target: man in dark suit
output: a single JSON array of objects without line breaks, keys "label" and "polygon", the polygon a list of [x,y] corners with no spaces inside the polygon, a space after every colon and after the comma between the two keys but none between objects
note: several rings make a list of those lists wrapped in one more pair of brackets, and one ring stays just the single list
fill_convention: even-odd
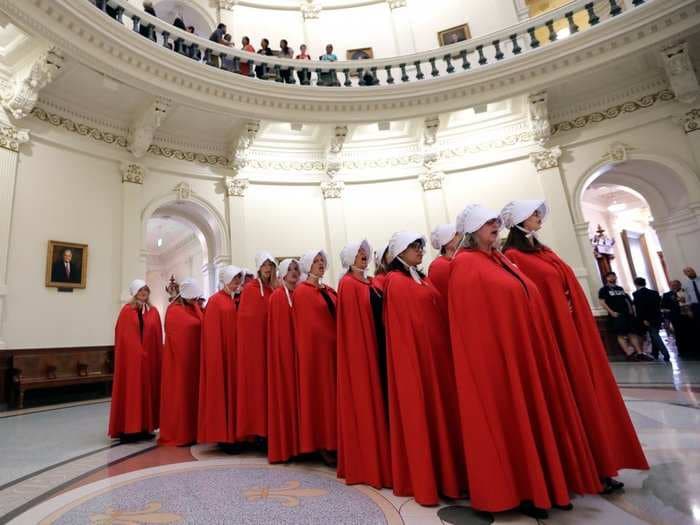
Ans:
[{"label": "man in dark suit", "polygon": [[81,268],[79,263],[73,262],[73,253],[71,249],[67,248],[62,251],[61,259],[53,264],[51,278],[52,282],[72,283],[79,284],[81,281]]},{"label": "man in dark suit", "polygon": [[662,311],[672,327],[678,353],[682,356],[690,353],[692,345],[689,339],[692,333],[692,327],[689,326],[690,320],[689,316],[684,314],[679,294],[683,294],[683,288],[682,283],[678,280],[674,280],[670,282],[671,290],[663,294],[661,305]]},{"label": "man in dark suit", "polygon": [[661,312],[661,297],[657,291],[646,288],[646,280],[641,277],[634,278],[634,283],[637,289],[633,294],[637,320],[641,323],[641,327],[644,331],[648,332],[651,340],[652,352],[652,356],[657,360],[660,352],[663,356],[665,361],[670,361],[670,356],[666,347],[662,339],[659,334],[662,319]]}]

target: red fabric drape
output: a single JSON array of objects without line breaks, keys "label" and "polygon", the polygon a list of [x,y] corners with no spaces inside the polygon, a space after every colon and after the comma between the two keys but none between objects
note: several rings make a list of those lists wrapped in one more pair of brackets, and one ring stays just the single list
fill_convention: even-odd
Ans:
[{"label": "red fabric drape", "polygon": [[236,336],[236,305],[230,294],[222,290],[212,296],[209,300],[203,316],[202,329],[202,343],[200,361],[199,400],[197,441],[202,442],[235,442],[235,435],[229,434],[229,420],[235,417],[234,392],[235,378],[229,374],[235,368]]},{"label": "red fabric drape", "polygon": [[601,477],[614,476],[622,468],[648,469],[649,467],[612,372],[594,319],[584,293],[572,269],[550,249],[529,254],[511,248],[505,253],[538,287],[546,305],[545,312],[549,317],[587,435]]},{"label": "red fabric drape", "polygon": [[338,459],[337,474],[349,484],[362,483],[378,488],[391,486],[391,470],[389,448],[388,415],[382,389],[375,328],[370,300],[371,284],[363,282],[352,275],[345,275],[339,283],[337,303],[337,351],[338,439]]},{"label": "red fabric drape", "polygon": [[299,453],[298,418],[298,394],[296,356],[292,310],[287,298],[284,287],[280,287],[271,294],[268,318],[267,360],[268,424],[268,460],[273,463],[286,461]]},{"label": "red fabric drape", "polygon": [[173,302],[168,308],[165,319],[165,344],[163,352],[162,386],[161,395],[161,420],[159,444],[169,446],[187,445],[195,442],[197,435],[197,417],[202,313],[198,305],[184,305]]},{"label": "red fabric drape", "polygon": [[137,309],[128,304],[121,309],[115,328],[115,347],[114,354],[115,362],[108,434],[112,437],[117,437],[121,434],[151,432],[158,427],[159,408],[157,404],[160,395],[156,391],[160,374],[159,370],[153,370],[159,364],[162,347],[162,333],[160,317],[156,308],[149,308],[143,315],[143,340],[141,335]]},{"label": "red fabric drape", "polygon": [[383,292],[386,280],[386,274],[378,274],[373,277],[373,281],[372,283],[374,287]]},{"label": "red fabric drape", "polygon": [[259,280],[255,279],[247,284],[243,289],[237,317],[236,372],[236,438],[243,439],[253,436],[265,437],[267,433],[267,369],[266,358],[267,320],[269,300],[273,290],[268,286],[262,286],[262,294]]},{"label": "red fabric drape", "polygon": [[452,260],[448,298],[451,333],[471,500],[473,508],[488,511],[503,511],[517,506],[528,499],[541,508],[568,504],[570,492],[597,493],[602,489],[582,423],[536,286],[499,252],[489,255],[479,251],[463,250]]},{"label": "red fabric drape", "polygon": [[432,261],[429,267],[428,276],[431,282],[440,293],[445,300],[447,299],[448,285],[451,259],[441,255]]},{"label": "red fabric drape", "polygon": [[[295,288],[293,314],[297,361],[299,401],[299,431],[300,453],[337,449],[336,364],[336,321],[319,289],[310,283],[304,282]],[[325,291],[334,305],[336,300],[336,292],[329,287],[325,287]]]},{"label": "red fabric drape", "polygon": [[421,285],[402,272],[393,271],[388,274],[385,286],[384,312],[386,328],[391,457],[394,492],[400,496],[412,496],[422,505],[436,505],[440,494],[457,499],[466,487],[453,363],[450,351],[449,330],[441,296],[427,280]]}]

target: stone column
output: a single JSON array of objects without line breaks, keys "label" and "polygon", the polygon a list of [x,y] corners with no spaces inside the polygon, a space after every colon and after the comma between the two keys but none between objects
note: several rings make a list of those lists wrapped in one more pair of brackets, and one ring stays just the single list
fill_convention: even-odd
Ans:
[{"label": "stone column", "polygon": [[[444,177],[444,173],[428,169],[419,179],[423,192],[423,200],[426,223],[428,234],[436,227],[441,224],[452,222],[448,216],[446,201],[442,185]],[[431,260],[438,256],[438,252],[431,248],[432,252]]]},{"label": "stone column", "polygon": [[246,178],[235,176],[226,178],[225,183],[227,199],[228,225],[230,238],[231,260],[231,264],[241,267],[245,267],[248,260],[246,250],[246,235],[245,204],[244,197],[250,181]]},{"label": "stone column", "polygon": [[123,304],[131,299],[128,294],[128,287],[133,279],[146,279],[146,256],[143,250],[143,227],[141,215],[142,203],[142,186],[147,175],[147,168],[137,163],[126,162],[121,165],[122,193],[122,233],[121,256],[122,260],[121,269],[121,292],[120,299]]},{"label": "stone column", "polygon": [[19,149],[21,145],[29,141],[29,130],[18,129],[6,122],[0,122],[0,349],[7,347],[4,338],[4,314],[7,307],[7,297],[8,289],[7,276],[14,197],[19,157]]},{"label": "stone column", "polygon": [[388,6],[391,11],[392,29],[397,55],[403,55],[415,53],[416,51],[415,39],[407,7],[408,0],[386,0]]},{"label": "stone column", "polygon": [[549,209],[549,213],[543,232],[543,236],[551,240],[552,245],[560,256],[572,267],[592,306],[596,307],[597,288],[593,288],[590,278],[590,265],[585,262],[586,257],[593,257],[592,252],[588,249],[584,251],[581,245],[580,232],[575,227],[570,205],[570,199],[559,166],[559,162],[562,152],[559,146],[548,149],[542,149],[530,154],[530,158],[540,176],[540,181]]},{"label": "stone column", "polygon": [[341,272],[339,257],[340,252],[347,243],[347,233],[342,196],[344,185],[342,181],[332,179],[321,183],[321,189],[324,200],[324,209],[325,231],[327,242],[328,261],[327,282],[332,283],[333,286],[337,285]]}]

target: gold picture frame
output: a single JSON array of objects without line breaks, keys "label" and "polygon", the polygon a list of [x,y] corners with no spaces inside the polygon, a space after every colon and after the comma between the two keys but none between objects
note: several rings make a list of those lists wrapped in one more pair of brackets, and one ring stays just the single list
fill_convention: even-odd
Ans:
[{"label": "gold picture frame", "polygon": [[439,45],[441,47],[453,44],[471,39],[471,35],[468,23],[466,23],[461,25],[446,29],[438,32],[437,36]]},{"label": "gold picture frame", "polygon": [[362,48],[350,49],[346,51],[346,61],[355,60],[372,59],[374,58],[373,49],[372,47],[364,47]]},{"label": "gold picture frame", "polygon": [[50,240],[48,241],[45,282],[45,287],[56,288],[63,290],[72,289],[86,289],[88,265],[88,245],[79,243]]}]

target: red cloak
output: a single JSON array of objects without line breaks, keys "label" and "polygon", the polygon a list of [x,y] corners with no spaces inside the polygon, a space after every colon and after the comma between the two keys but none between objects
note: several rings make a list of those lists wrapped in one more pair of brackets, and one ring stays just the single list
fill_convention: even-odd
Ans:
[{"label": "red cloak", "polygon": [[267,371],[266,367],[267,343],[267,320],[269,304],[272,288],[261,284],[258,278],[243,287],[237,318],[236,369],[236,438],[243,439],[254,436],[266,437],[267,433]]},{"label": "red cloak", "polygon": [[385,286],[384,312],[386,328],[389,407],[391,438],[391,459],[394,493],[400,496],[412,496],[422,505],[438,505],[440,493],[452,498],[459,498],[466,487],[453,363],[450,351],[449,330],[443,301],[438,291],[426,280],[420,285],[403,272],[393,271],[388,274]]},{"label": "red cloak", "polygon": [[157,309],[150,307],[143,315],[143,336],[141,336],[138,310],[128,303],[121,309],[115,328],[115,342],[114,357],[115,361],[108,435],[115,438],[122,434],[151,432],[158,427],[158,408],[155,404],[154,395],[154,383],[157,372],[152,369],[160,355],[162,344],[162,332],[160,319]]},{"label": "red cloak", "polygon": [[289,303],[284,286],[280,286],[271,294],[268,317],[267,360],[267,385],[268,409],[267,413],[268,449],[268,460],[272,463],[286,461],[299,453],[298,429],[298,391],[292,308]]},{"label": "red cloak", "polygon": [[158,445],[177,446],[192,444],[196,441],[197,433],[198,388],[199,374],[202,313],[198,305],[187,305],[172,303],[168,308],[165,319],[165,344],[163,352],[162,386],[161,397],[161,424]]},{"label": "red cloak", "polygon": [[229,362],[235,360],[236,342],[236,305],[230,294],[222,290],[210,297],[203,315],[202,330],[202,341],[200,363],[199,397],[197,441],[203,443],[234,442],[236,437],[228,432],[228,420],[235,415],[234,397],[228,397],[236,392],[231,386],[236,378],[228,374],[236,367]]},{"label": "red cloak", "polygon": [[540,508],[569,504],[569,491],[583,493],[597,493],[602,490],[590,449],[565,371],[544,312],[544,306],[536,286],[500,253],[487,254],[473,250],[461,250],[452,261],[448,297],[450,324],[471,502],[475,509],[496,512],[514,508],[527,499]]},{"label": "red cloak", "polygon": [[439,291],[443,298],[447,298],[449,276],[451,259],[443,255],[441,255],[432,261],[429,267],[428,273],[428,277],[435,288]]},{"label": "red cloak", "polygon": [[[321,290],[312,284],[305,282],[298,285],[294,293],[293,315],[297,362],[299,401],[299,435],[300,453],[306,453],[322,450],[337,450],[336,363],[336,323],[335,318],[322,294]],[[335,310],[336,292],[325,285],[324,290]]]},{"label": "red cloak", "polygon": [[536,283],[546,306],[545,311],[549,317],[596,463],[600,477],[611,477],[617,475],[618,470],[624,468],[645,469],[649,467],[623,400],[609,365],[606,352],[603,345],[587,299],[572,269],[550,249],[532,253],[525,253],[511,248],[506,254],[522,272]]},{"label": "red cloak", "polygon": [[373,277],[372,282],[372,286],[383,292],[386,280],[386,274],[378,274]]},{"label": "red cloak", "polygon": [[338,444],[338,456],[337,475],[350,484],[362,483],[378,488],[391,487],[391,473],[388,424],[388,415],[383,392],[374,319],[370,302],[371,284],[363,282],[352,275],[346,274],[339,283],[337,302],[337,346]]}]

